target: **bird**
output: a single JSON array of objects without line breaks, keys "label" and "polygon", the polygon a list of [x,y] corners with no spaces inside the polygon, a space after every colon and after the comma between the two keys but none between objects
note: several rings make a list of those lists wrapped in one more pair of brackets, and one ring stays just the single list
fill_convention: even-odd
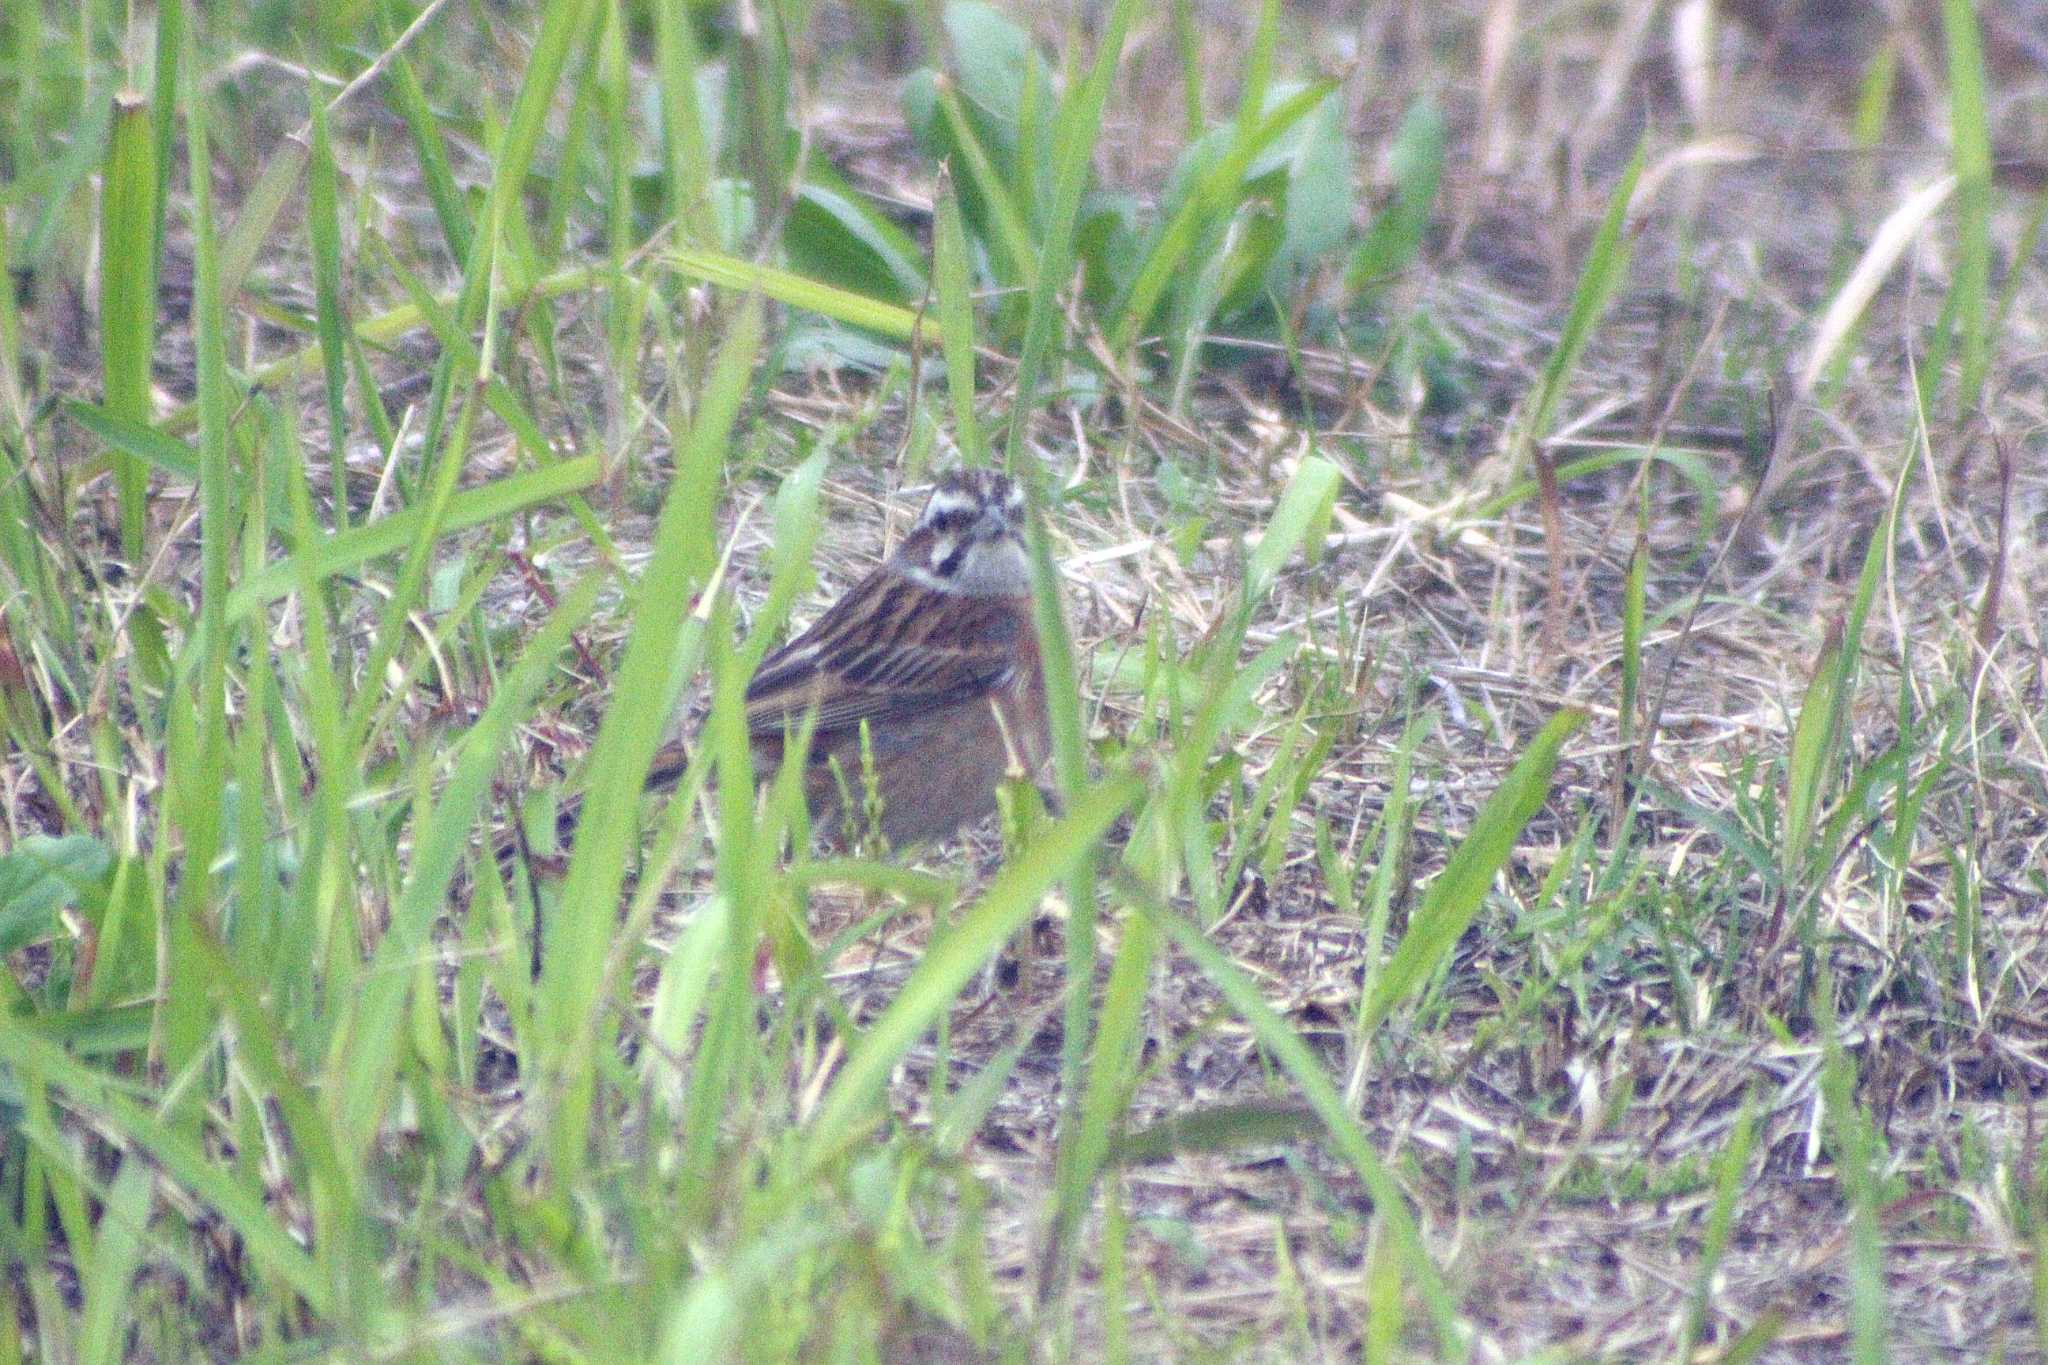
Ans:
[{"label": "bird", "polygon": [[892,555],[834,602],[815,622],[764,659],[744,694],[750,745],[763,774],[779,769],[793,736],[807,723],[813,727],[803,782],[816,833],[841,844],[867,824],[867,787],[879,798],[878,830],[893,848],[938,840],[995,810],[997,786],[1008,775],[1036,781],[1051,750],[1047,698],[1032,607],[1029,559],[1023,539],[1026,505],[1020,486],[1001,473],[964,467],[940,475],[911,532]]},{"label": "bird", "polygon": [[[743,696],[750,746],[760,780],[773,780],[792,742],[808,722],[812,728],[803,781],[814,834],[827,844],[845,847],[869,828],[869,780],[880,805],[874,825],[893,850],[934,842],[994,811],[998,785],[1009,775],[1040,783],[1050,753],[1050,727],[1024,538],[1025,501],[1017,482],[995,471],[961,467],[939,476],[910,533],[895,552],[831,604],[812,624],[763,658]],[[648,789],[672,788],[688,766],[689,748],[680,742],[662,746],[649,769]],[[565,828],[575,820],[574,805],[563,810]]]}]

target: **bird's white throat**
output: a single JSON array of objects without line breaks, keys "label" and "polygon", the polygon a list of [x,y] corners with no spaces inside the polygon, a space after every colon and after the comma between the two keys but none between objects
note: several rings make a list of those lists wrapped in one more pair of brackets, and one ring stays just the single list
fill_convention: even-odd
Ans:
[{"label": "bird's white throat", "polygon": [[936,537],[924,562],[912,559],[899,562],[898,569],[914,581],[927,588],[971,596],[1017,596],[1029,593],[1029,564],[1022,544],[1012,535],[1003,535],[993,539],[970,539],[949,573],[942,572],[949,560],[953,560],[961,542],[954,536]]}]

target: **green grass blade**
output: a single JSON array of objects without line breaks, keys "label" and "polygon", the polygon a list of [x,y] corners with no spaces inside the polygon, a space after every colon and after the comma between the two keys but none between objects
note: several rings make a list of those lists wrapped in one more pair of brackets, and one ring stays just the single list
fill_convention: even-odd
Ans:
[{"label": "green grass blade", "polygon": [[1156,921],[1142,916],[1126,921],[1094,1028],[1092,1060],[1071,1120],[1071,1133],[1064,1130],[1052,1196],[1055,1210],[1048,1246],[1048,1266],[1063,1271],[1076,1252],[1075,1234],[1091,1203],[1096,1182],[1111,1149],[1114,1131],[1124,1118],[1146,1034],[1146,1000],[1160,939]]},{"label": "green grass blade", "polygon": [[195,485],[199,482],[201,463],[199,454],[194,448],[146,422],[118,414],[109,407],[95,405],[78,400],[66,400],[64,410],[105,444],[127,456],[154,466],[180,480]]},{"label": "green grass blade", "polygon": [[44,176],[45,200],[39,213],[32,217],[15,251],[17,261],[42,260],[60,234],[84,222],[82,216],[73,218],[74,197],[88,181],[94,167],[100,164],[111,113],[111,102],[94,99],[77,116],[70,146]]},{"label": "green grass blade", "polygon": [[1248,559],[1243,588],[1244,601],[1248,604],[1262,600],[1276,583],[1282,566],[1298,550],[1305,550],[1312,564],[1318,559],[1334,510],[1336,497],[1342,482],[1342,472],[1331,462],[1317,455],[1302,458]]},{"label": "green grass blade", "polygon": [[[725,253],[695,250],[678,250],[663,258],[680,273],[741,293],[758,293],[774,301],[906,341],[919,332],[919,318],[914,310],[820,282],[789,271],[758,265]],[[927,320],[921,333],[927,341],[940,340],[935,327]]]},{"label": "green grass blade", "polygon": [[[528,177],[575,38],[585,29],[585,13],[592,0],[551,0],[544,12],[529,63],[497,153],[483,218],[486,224],[508,224],[523,213]],[[467,325],[478,321],[491,294],[491,274],[471,268],[466,271],[464,296],[456,314]]]},{"label": "green grass blade", "polygon": [[153,1173],[146,1161],[132,1154],[124,1160],[106,1199],[97,1228],[90,1272],[83,1279],[87,1297],[78,1346],[79,1365],[110,1365],[125,1358],[125,1329],[131,1313],[131,1282],[142,1261],[154,1187]]},{"label": "green grass blade", "polygon": [[[102,183],[100,301],[102,379],[107,409],[128,420],[145,424],[151,417],[151,368],[155,342],[157,203],[158,172],[154,163],[155,145],[149,103],[141,97],[123,94],[115,99],[111,135]],[[148,477],[146,465],[123,455],[115,459],[123,555],[139,565],[144,554]]]},{"label": "green grass blade", "polygon": [[548,925],[540,989],[541,1037],[553,1040],[539,1071],[554,1106],[547,1156],[555,1179],[572,1188],[581,1179],[594,1103],[597,992],[643,788],[652,758],[670,717],[634,700],[664,696],[685,611],[710,578],[714,562],[712,523],[733,424],[748,388],[763,326],[760,305],[750,300],[731,329],[677,465],[675,479],[659,519],[613,696],[622,701],[608,708],[588,761],[589,785],[563,892],[563,904],[580,908],[580,914],[555,916]]},{"label": "green grass blade", "polygon": [[1137,778],[1112,779],[1078,796],[1068,814],[1049,827],[1024,856],[1012,862],[954,928],[930,948],[889,1007],[850,1048],[847,1060],[824,1097],[805,1137],[805,1168],[814,1169],[843,1152],[867,1131],[890,1075],[908,1049],[936,1022],[974,975],[1028,920],[1047,891],[1093,848],[1110,823],[1132,803],[1142,789]]},{"label": "green grass blade", "polygon": [[[280,931],[274,979],[274,994],[286,1010],[313,1001],[322,986],[344,1000],[354,993],[358,955],[353,940],[336,932],[348,879],[352,833],[346,812],[361,779],[361,756],[345,747],[346,713],[341,669],[336,666],[328,604],[307,557],[294,557],[299,576],[296,586],[303,613],[303,645],[298,655],[301,708],[310,737],[316,780],[310,804],[314,813],[306,841],[307,865]],[[313,509],[302,469],[294,468],[287,482],[299,543],[309,543],[314,535]]]},{"label": "green grass blade", "polygon": [[1820,1080],[1836,1183],[1849,1212],[1846,1263],[1848,1290],[1849,1358],[1859,1365],[1882,1365],[1891,1359],[1889,1348],[1893,1320],[1888,1305],[1882,1225],[1880,1221],[1879,1143],[1875,1119],[1858,1099],[1856,1065],[1843,1043],[1835,1002],[1837,988],[1831,971],[1823,960],[1813,995],[1816,1025],[1821,1036],[1823,1063]]},{"label": "green grass blade", "polygon": [[[701,733],[717,771],[718,840],[714,872],[720,897],[729,910],[721,974],[711,999],[689,1085],[686,1115],[680,1146],[685,1168],[693,1173],[693,1182],[708,1192],[725,1123],[740,1099],[747,1058],[761,1047],[754,1028],[754,956],[761,941],[774,891],[770,861],[773,851],[764,822],[756,819],[756,783],[743,703],[749,667],[734,645],[730,596],[720,593],[713,603],[708,635],[712,666],[712,706]],[[716,1216],[713,1207],[700,1195],[686,1202],[681,1215],[693,1226]],[[799,759],[788,760],[775,786],[786,792],[794,787]]]},{"label": "green grass blade", "polygon": [[1646,611],[1646,586],[1650,553],[1648,526],[1641,524],[1625,570],[1621,632],[1621,683],[1617,704],[1617,743],[1624,760],[1616,766],[1616,787],[1611,800],[1616,848],[1622,847],[1627,837],[1626,808],[1634,793],[1630,772],[1636,767],[1635,746],[1642,702],[1643,648]]},{"label": "green grass blade", "polygon": [[1546,439],[1566,386],[1606,308],[1626,277],[1633,247],[1627,231],[1627,218],[1647,155],[1647,141],[1639,143],[1609,200],[1609,206],[1592,243],[1559,338],[1544,367],[1524,430],[1528,440]]},{"label": "green grass blade", "polygon": [[214,861],[223,837],[221,799],[227,779],[226,689],[228,554],[237,531],[230,509],[232,490],[228,448],[230,395],[224,346],[225,325],[211,192],[211,163],[204,93],[198,82],[189,82],[185,94],[189,175],[193,205],[194,294],[192,318],[196,355],[201,588],[197,634],[187,653],[198,661],[188,695],[175,705],[174,722],[184,721],[187,707],[196,717],[196,733],[187,731],[187,745],[172,744],[172,778],[177,800],[165,806],[171,821],[183,833],[183,861],[165,949],[160,957],[159,1014],[164,1064],[171,1075],[186,1071],[213,1028],[203,983],[207,977],[199,955],[198,936],[215,915]]},{"label": "green grass blade", "polygon": [[1990,293],[1992,178],[1991,137],[1988,128],[1986,80],[1981,35],[1972,0],[1943,0],[1942,13],[1947,52],[1950,93],[1950,118],[1957,205],[1957,258],[1951,289],[1955,303],[1954,314],[1961,341],[1957,410],[1966,417],[1978,407],[1989,366],[1991,351],[1987,301]]},{"label": "green grass blade", "polygon": [[684,243],[703,248],[719,241],[719,236],[709,197],[714,170],[713,156],[703,128],[698,102],[699,55],[691,28],[692,12],[681,5],[654,6],[657,75],[664,125],[663,161],[667,182],[668,209]]},{"label": "green grass blade", "polygon": [[240,211],[221,243],[222,300],[233,300],[240,294],[249,273],[266,244],[286,203],[294,199],[309,158],[309,149],[288,141],[266,164],[242,202]]},{"label": "green grass blade", "polygon": [[[288,560],[274,562],[237,585],[229,599],[229,618],[239,619],[302,586],[302,571],[317,580],[351,572],[371,560],[406,548],[417,540],[431,509],[419,505],[321,539]],[[558,500],[597,483],[604,474],[599,456],[580,456],[451,495],[434,531],[443,537]]]},{"label": "green grass blade", "polygon": [[1278,35],[1281,6],[1280,0],[1262,0],[1245,66],[1234,123],[1241,137],[1256,125],[1263,111],[1271,81]]},{"label": "green grass blade", "polygon": [[156,7],[156,43],[154,76],[151,97],[156,185],[151,260],[161,262],[171,170],[175,159],[175,133],[178,113],[179,63],[184,50],[185,0],[161,0]]},{"label": "green grass blade", "polygon": [[1806,886],[1809,854],[1817,838],[1821,808],[1833,769],[1834,742],[1843,720],[1842,667],[1844,640],[1839,623],[1831,624],[1802,699],[1787,759],[1782,878],[1783,896],[1798,898]]},{"label": "green grass blade", "polygon": [[1056,295],[1068,282],[1076,251],[1076,224],[1109,91],[1129,28],[1139,7],[1135,0],[1118,0],[1101,27],[1096,55],[1086,77],[1067,93],[1056,116],[1053,143],[1053,192],[1031,286],[1004,463],[1014,476],[1023,464],[1030,419],[1037,405],[1041,376],[1060,318]]},{"label": "green grass blade", "polygon": [[1362,954],[1364,964],[1350,1042],[1352,1058],[1345,1094],[1347,1105],[1356,1112],[1363,1100],[1372,1054],[1372,1032],[1366,1025],[1366,1006],[1376,997],[1385,965],[1382,952],[1397,896],[1405,897],[1413,865],[1414,756],[1417,746],[1438,721],[1433,711],[1414,712],[1410,693],[1410,717],[1394,747],[1387,797],[1380,818],[1378,855],[1363,901],[1365,932]]},{"label": "green grass blade", "polygon": [[596,600],[598,579],[594,574],[573,586],[503,680],[497,694],[461,743],[452,773],[438,800],[420,816],[413,862],[388,927],[357,995],[344,1004],[349,1022],[338,1030],[327,1063],[326,1093],[333,1110],[339,1148],[345,1158],[360,1163],[372,1152],[378,1122],[396,1082],[407,1001],[416,979],[413,968],[443,907],[489,791],[491,778],[514,731],[551,673],[573,630],[582,624]]},{"label": "green grass blade", "polygon": [[1512,856],[1520,832],[1545,800],[1564,742],[1584,724],[1585,713],[1569,709],[1554,716],[1534,739],[1475,818],[1471,829],[1452,853],[1442,873],[1431,883],[1393,955],[1380,974],[1378,987],[1362,1014],[1361,1036],[1370,1036],[1398,1003],[1423,983],[1447,958],[1477,912],[1494,879]]},{"label": "green grass blade", "polygon": [[[1831,623],[1795,724],[1788,760],[1782,872],[1786,897],[1806,901],[1819,886],[1812,878],[1834,862],[1836,840],[1821,838],[1823,808],[1838,772],[1840,754],[1851,724],[1864,629],[1895,547],[1905,495],[1916,461],[1901,462],[1886,513],[1870,538],[1849,610],[1839,622]],[[1921,435],[1925,439],[1923,409]]]},{"label": "green grass blade", "polygon": [[[410,132],[424,187],[451,258],[459,265],[466,265],[475,230],[467,202],[450,168],[446,141],[423,86],[404,52],[396,52],[386,69],[385,87],[392,104]],[[382,5],[376,6],[382,42],[387,49],[395,46],[395,38]]]},{"label": "green grass blade", "polygon": [[744,167],[757,209],[757,221],[765,228],[774,219],[779,219],[789,197],[788,56],[784,41],[786,27],[798,23],[809,7],[782,6],[771,20],[737,24],[726,45],[729,103],[736,117],[731,118],[739,137],[732,150],[735,159]]},{"label": "green grass blade", "polygon": [[997,169],[962,106],[958,90],[948,78],[940,77],[937,84],[938,103],[948,128],[966,164],[966,173],[987,208],[995,230],[995,243],[1003,249],[996,263],[1008,267],[1007,277],[1029,290],[1035,282],[1037,265],[1021,203]]},{"label": "green grass blade", "polygon": [[1713,1200],[1699,1251],[1693,1289],[1675,1358],[1691,1360],[1693,1347],[1702,1338],[1713,1296],[1713,1291],[1729,1241],[1738,1202],[1748,1170],[1756,1126],[1756,1105],[1753,1097],[1746,1102],[1716,1163]]},{"label": "green grass blade", "polygon": [[329,468],[335,531],[347,531],[349,523],[346,459],[349,437],[346,407],[348,316],[342,294],[341,232],[337,177],[325,105],[317,89],[309,91],[311,110],[310,170],[306,212],[313,267],[318,331],[328,419]]}]

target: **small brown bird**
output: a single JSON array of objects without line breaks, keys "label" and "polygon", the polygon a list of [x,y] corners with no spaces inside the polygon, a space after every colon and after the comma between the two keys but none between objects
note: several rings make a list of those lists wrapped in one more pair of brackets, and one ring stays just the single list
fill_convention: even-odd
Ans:
[{"label": "small brown bird", "polygon": [[[893,847],[939,839],[995,809],[997,785],[1009,774],[1039,779],[1050,751],[1049,719],[1022,532],[1025,502],[1008,478],[977,469],[942,475],[910,535],[894,554],[833,604],[813,625],[763,661],[745,696],[752,747],[763,778],[780,768],[787,739],[815,712],[804,785],[815,832],[841,845],[865,828],[868,767],[863,752],[863,725],[879,809],[878,829]],[[651,790],[674,785],[689,765],[686,746],[672,742],[655,755],[646,784]],[[541,872],[518,825],[495,848],[500,871],[510,878],[517,863]],[[582,804],[572,797],[557,814],[560,834],[573,830]],[[535,894],[532,971],[540,973],[541,901]],[[855,805],[850,821],[843,807],[842,780]]]},{"label": "small brown bird", "polygon": [[[1001,474],[965,468],[941,476],[910,535],[893,555],[832,605],[813,625],[764,660],[746,694],[751,740],[765,773],[780,764],[786,739],[815,714],[805,785],[816,829],[838,838],[864,820],[862,725],[866,725],[883,836],[899,847],[942,837],[994,810],[996,785],[1009,773],[1036,780],[1049,753],[1049,725],[1023,538],[1024,502],[1018,486]],[[856,803],[851,822],[842,808],[841,777]]]},{"label": "small brown bird", "polygon": [[[816,710],[804,784],[815,831],[837,842],[864,828],[866,790],[861,731],[865,722],[880,810],[879,830],[894,847],[938,839],[994,810],[997,784],[1012,772],[1037,781],[1049,754],[1049,724],[1023,539],[1024,503],[1018,486],[1001,474],[965,468],[941,476],[910,535],[891,557],[830,606],[817,622],[763,660],[745,696],[753,752],[764,780],[779,768],[786,743]],[[669,745],[655,759],[648,786],[672,785],[687,765],[683,745]],[[851,821],[843,808],[842,780],[855,805]]]}]

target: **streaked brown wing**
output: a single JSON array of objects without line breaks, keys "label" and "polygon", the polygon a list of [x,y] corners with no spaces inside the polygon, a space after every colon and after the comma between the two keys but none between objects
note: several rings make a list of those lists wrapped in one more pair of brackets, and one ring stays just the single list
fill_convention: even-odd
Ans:
[{"label": "streaked brown wing", "polygon": [[1007,684],[1018,665],[1018,631],[1029,628],[1020,605],[1007,599],[967,597],[935,592],[884,567],[856,586],[810,628],[763,662],[746,694],[750,734],[777,737],[816,707],[815,733],[821,735],[987,694]]}]

